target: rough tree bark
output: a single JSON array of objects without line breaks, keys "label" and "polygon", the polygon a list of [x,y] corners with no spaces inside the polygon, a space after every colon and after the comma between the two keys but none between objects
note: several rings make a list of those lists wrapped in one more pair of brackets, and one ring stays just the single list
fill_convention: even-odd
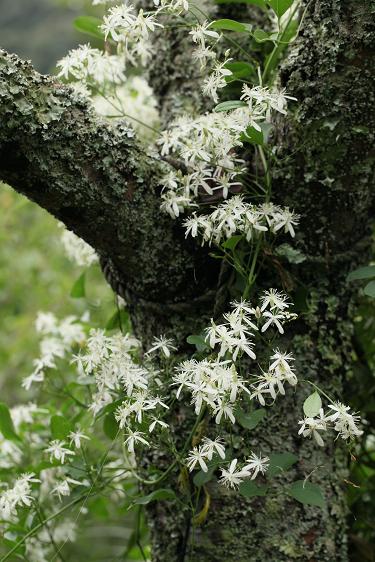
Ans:
[{"label": "rough tree bark", "polygon": [[[126,294],[137,334],[146,345],[154,335],[171,334],[180,343],[180,353],[188,352],[185,336],[201,331],[223,295],[217,262],[185,237],[180,225],[159,212],[158,178],[168,164],[145,155],[128,126],[110,127],[91,114],[84,102],[52,78],[41,77],[17,57],[0,52],[0,178],[59,218],[99,252],[114,288]],[[310,0],[300,37],[292,48],[281,74],[281,81],[299,101],[295,113],[280,128],[280,166],[275,172],[274,200],[294,208],[302,217],[296,244],[306,257],[304,263],[290,267],[287,281],[304,311],[285,344],[296,354],[299,377],[312,379],[340,395],[352,367],[352,296],[345,281],[346,273],[365,260],[370,244],[370,230],[373,208],[374,149],[372,144],[375,127],[373,60],[375,33],[372,3],[367,0]],[[346,455],[331,445],[320,451],[297,437],[298,406],[307,392],[299,390],[280,401],[265,422],[251,434],[235,430],[234,445],[239,454],[260,449],[265,452],[294,452],[300,460],[290,472],[275,479],[272,494],[249,501],[210,482],[206,487],[212,501],[207,522],[192,534],[190,518],[173,503],[157,503],[149,512],[154,562],[183,562],[187,551],[194,562],[234,561],[239,562],[277,562],[293,560],[347,562],[345,490]],[[150,79],[158,96],[165,122],[178,111],[203,107],[186,42],[179,35],[161,36]],[[311,479],[323,488],[327,503],[325,508],[304,507],[280,492],[280,482],[303,478],[315,469]],[[264,285],[280,286],[286,279],[281,265],[274,257],[265,255]],[[173,427],[176,435],[184,433],[187,423],[182,410]],[[231,8],[232,16],[241,19],[241,5]],[[178,472],[171,474],[169,485],[177,487]]]}]

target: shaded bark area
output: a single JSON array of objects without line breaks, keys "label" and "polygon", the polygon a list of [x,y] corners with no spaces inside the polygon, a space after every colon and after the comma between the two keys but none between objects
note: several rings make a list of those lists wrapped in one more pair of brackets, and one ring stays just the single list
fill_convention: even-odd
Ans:
[{"label": "shaded bark area", "polygon": [[[295,267],[266,254],[262,282],[265,287],[288,285],[300,311],[300,319],[279,346],[295,354],[299,379],[310,379],[339,397],[352,368],[352,293],[345,281],[346,274],[368,256],[373,209],[374,147],[374,79],[372,72],[375,33],[371,3],[366,0],[310,0],[301,35],[293,47],[281,74],[281,81],[299,101],[295,113],[284,123],[280,123],[278,163],[274,169],[275,183],[273,200],[293,208],[302,215],[296,241],[306,260]],[[145,155],[125,124],[114,130],[95,118],[83,103],[55,81],[34,74],[30,66],[7,54],[0,55],[0,177],[57,216],[96,248],[102,256],[104,267],[113,286],[127,296],[137,334],[146,343],[163,332],[176,338],[182,355],[187,352],[186,335],[199,332],[214,312],[218,299],[223,300],[218,268],[207,252],[184,240],[182,229],[159,212],[158,178],[166,165]],[[347,561],[345,490],[347,453],[328,440],[323,450],[297,437],[301,403],[310,391],[302,386],[281,398],[258,429],[248,432],[235,427],[232,438],[235,455],[241,457],[250,452],[294,452],[300,459],[293,469],[272,479],[268,496],[248,500],[211,482],[206,487],[211,503],[206,523],[194,529],[189,512],[179,504],[163,502],[152,504],[149,513],[154,562],[228,562]],[[161,38],[151,79],[160,101],[165,123],[180,111],[197,111],[209,106],[199,95],[200,76],[191,67],[191,46],[179,35]],[[326,508],[304,507],[288,496],[283,485],[308,476],[325,491]],[[172,413],[172,430],[181,442],[191,426],[189,411],[182,406]],[[162,486],[172,486],[183,499],[182,475],[176,470]],[[160,468],[169,461],[162,449],[153,455]],[[241,19],[242,5],[231,7],[233,18]],[[206,421],[207,433],[215,432],[211,422]]]}]

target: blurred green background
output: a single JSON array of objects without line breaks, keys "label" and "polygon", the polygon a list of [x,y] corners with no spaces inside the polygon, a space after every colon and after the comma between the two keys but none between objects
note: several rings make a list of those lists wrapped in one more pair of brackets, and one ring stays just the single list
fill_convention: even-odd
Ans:
[{"label": "blurred green background", "polygon": [[[91,268],[88,274],[87,299],[73,299],[69,296],[71,288],[82,271],[65,257],[60,241],[61,231],[53,217],[0,183],[0,392],[4,401],[10,404],[29,399],[20,386],[21,379],[31,373],[32,360],[38,354],[38,337],[34,330],[34,322],[37,312],[51,310],[59,317],[71,314],[80,314],[89,308],[92,318],[105,323],[114,311],[114,296],[104,281],[98,266]],[[346,388],[346,400],[367,418],[366,432],[356,453],[357,460],[352,464],[348,496],[351,562],[375,562],[375,436],[370,432],[375,423],[375,302],[364,297],[357,312],[356,325],[356,366]],[[91,11],[89,0],[0,0],[0,46],[32,61],[36,68],[43,73],[53,71],[55,64],[70,48],[87,41],[86,37],[74,31],[72,21],[77,15]],[[83,540],[70,548],[69,561],[74,562],[85,560],[111,561],[119,553],[131,531],[131,521],[128,517],[115,521],[103,512],[103,521],[91,529],[83,527]]]}]

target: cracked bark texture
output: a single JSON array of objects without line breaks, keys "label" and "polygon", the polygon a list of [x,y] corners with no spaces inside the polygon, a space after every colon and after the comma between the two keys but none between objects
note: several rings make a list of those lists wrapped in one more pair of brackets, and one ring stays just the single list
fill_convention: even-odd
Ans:
[{"label": "cracked bark texture", "polygon": [[[277,140],[280,162],[274,173],[274,200],[294,208],[302,217],[295,243],[307,258],[301,265],[287,266],[293,295],[303,313],[282,345],[294,352],[300,379],[310,379],[340,397],[347,379],[352,376],[353,353],[352,340],[353,295],[345,280],[347,273],[365,260],[369,252],[374,201],[374,54],[374,3],[367,0],[310,0],[300,36],[291,49],[280,74],[280,81],[298,100],[295,112],[279,124]],[[55,80],[37,75],[30,65],[2,52],[0,56],[0,178],[44,207],[97,249],[116,282],[125,287],[137,335],[147,344],[153,335],[170,334],[180,343],[180,354],[187,353],[186,336],[200,331],[212,314],[221,284],[217,263],[191,241],[185,241],[182,228],[159,212],[158,179],[167,165],[145,154],[126,124],[119,125],[115,130],[93,116],[82,101]],[[270,561],[347,562],[345,487],[347,454],[333,443],[322,450],[296,436],[301,402],[309,391],[301,387],[279,400],[260,427],[248,433],[235,427],[233,438],[234,450],[239,457],[253,451],[272,452],[294,452],[300,460],[291,470],[273,479],[268,496],[248,500],[211,482],[206,486],[212,500],[206,523],[192,531],[188,514],[173,502],[154,503],[149,510],[154,562],[261,562]],[[196,111],[206,107],[199,94],[199,78],[191,67],[190,46],[178,32],[160,36],[149,78],[158,96],[165,123],[180,111]],[[324,509],[300,505],[282,491],[281,485],[304,477],[314,471],[310,479],[322,487],[327,501]],[[265,286],[281,286],[285,279],[282,267],[273,258],[266,260],[261,282]],[[189,417],[183,408],[174,414],[173,431],[180,440],[189,426]],[[177,470],[164,485],[179,489]],[[241,20],[243,6],[230,6],[232,17]],[[162,451],[157,454],[160,464],[167,462]]]}]

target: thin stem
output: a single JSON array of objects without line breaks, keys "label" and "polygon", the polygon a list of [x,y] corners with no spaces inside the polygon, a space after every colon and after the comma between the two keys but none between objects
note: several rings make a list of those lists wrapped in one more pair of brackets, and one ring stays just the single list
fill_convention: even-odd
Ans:
[{"label": "thin stem", "polygon": [[259,236],[255,249],[249,273],[246,287],[243,294],[243,298],[246,300],[248,297],[250,293],[252,287],[256,278],[254,274],[258,256],[261,248],[262,242],[262,235],[259,235]]},{"label": "thin stem", "polygon": [[[289,18],[287,23],[280,36],[276,41],[276,43],[270,55],[267,60],[262,76],[262,83],[265,83],[268,76],[270,66],[271,62],[273,63],[275,57],[278,53],[279,49],[279,45],[283,40],[291,22],[292,22],[296,13],[299,8],[299,4],[297,3],[294,9]],[[284,42],[288,44],[290,42]]]},{"label": "thin stem", "polygon": [[149,485],[154,485],[160,483],[174,468],[180,461],[181,457],[185,454],[190,444],[192,438],[199,424],[203,418],[207,408],[204,407],[198,417],[188,437],[182,450],[180,455],[180,459],[176,459],[160,477],[155,480],[149,480],[143,479],[134,473],[134,475],[138,480],[144,484]]},{"label": "thin stem", "polygon": [[317,390],[331,402],[334,402],[334,400],[327,394],[317,385],[311,381],[306,379],[301,379],[301,382],[303,382],[307,383]]}]

